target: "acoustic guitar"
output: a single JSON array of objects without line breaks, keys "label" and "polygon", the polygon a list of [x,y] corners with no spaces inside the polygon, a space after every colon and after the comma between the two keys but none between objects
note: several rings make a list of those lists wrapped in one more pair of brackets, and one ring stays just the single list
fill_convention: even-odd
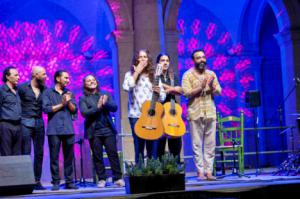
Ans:
[{"label": "acoustic guitar", "polygon": [[[136,123],[134,129],[137,136],[143,139],[150,140],[156,140],[162,136],[164,131],[162,120],[163,111],[164,111],[162,104],[158,102],[159,94],[155,92],[153,92],[152,96],[152,100],[145,101],[142,106],[141,112],[141,116],[140,117]],[[154,85],[158,85],[159,83],[159,77],[161,73],[162,69],[162,67],[159,63],[156,68]]]},{"label": "acoustic guitar", "polygon": [[[165,134],[170,136],[173,137],[180,137],[184,135],[186,131],[186,127],[184,122],[182,118],[182,109],[180,105],[176,103],[175,104],[175,99],[172,98],[170,102],[165,103],[163,107],[164,107],[164,116],[162,120],[163,120],[164,130]],[[171,73],[169,74],[171,81],[171,86],[174,87],[174,77],[173,73]]]}]

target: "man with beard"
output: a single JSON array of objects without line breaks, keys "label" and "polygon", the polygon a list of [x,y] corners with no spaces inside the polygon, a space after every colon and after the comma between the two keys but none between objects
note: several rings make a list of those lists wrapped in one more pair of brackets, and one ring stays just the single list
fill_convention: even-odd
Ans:
[{"label": "man with beard", "polygon": [[43,110],[48,116],[48,120],[47,131],[49,147],[50,155],[50,166],[52,178],[52,190],[59,190],[60,179],[59,172],[59,156],[60,146],[62,145],[64,160],[64,173],[66,185],[65,186],[66,189],[78,189],[78,187],[73,184],[73,170],[74,148],[73,150],[74,142],[74,131],[72,123],[72,119],[77,112],[77,108],[75,100],[73,95],[66,87],[70,82],[69,78],[69,74],[64,70],[60,70],[55,72],[54,77],[55,86],[44,91],[43,96]]},{"label": "man with beard", "polygon": [[221,88],[216,75],[213,71],[206,69],[206,59],[204,51],[199,48],[192,53],[192,59],[195,66],[184,73],[182,81],[182,86],[184,94],[188,99],[188,118],[189,122],[194,156],[196,166],[199,180],[215,180],[215,178],[212,174],[215,155],[216,135],[216,108],[214,102],[214,96],[221,94]]},{"label": "man with beard", "polygon": [[0,89],[0,155],[2,156],[21,155],[21,143],[22,139],[21,132],[21,103],[19,95],[17,91],[17,86],[19,79],[19,75],[17,70],[14,66],[10,66],[5,68],[3,72],[3,79],[4,85]]},{"label": "man with beard", "polygon": [[32,79],[29,81],[24,83],[19,87],[18,91],[21,99],[22,111],[22,121],[21,119],[22,127],[22,155],[31,155],[31,141],[32,139],[34,150],[34,172],[36,184],[35,189],[38,190],[45,190],[40,181],[41,179],[43,159],[44,138],[45,134],[44,127],[44,122],[42,116],[42,94],[45,88],[46,72],[44,68],[40,66],[34,66],[32,69]]}]

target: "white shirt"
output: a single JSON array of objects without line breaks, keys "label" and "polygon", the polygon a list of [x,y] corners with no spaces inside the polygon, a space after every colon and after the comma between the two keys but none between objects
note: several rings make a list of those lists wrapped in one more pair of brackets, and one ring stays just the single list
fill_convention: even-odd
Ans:
[{"label": "white shirt", "polygon": [[[128,92],[128,117],[131,118],[139,118],[141,115],[141,111],[142,105],[145,101],[150,100],[151,102],[153,92],[152,88],[152,84],[148,76],[144,74],[140,75],[140,76],[137,83],[135,83],[133,76],[130,71],[125,74],[125,76],[123,84],[123,89]],[[159,99],[162,103],[165,100],[166,96],[166,94],[161,82],[160,80],[159,82],[160,92]]]}]

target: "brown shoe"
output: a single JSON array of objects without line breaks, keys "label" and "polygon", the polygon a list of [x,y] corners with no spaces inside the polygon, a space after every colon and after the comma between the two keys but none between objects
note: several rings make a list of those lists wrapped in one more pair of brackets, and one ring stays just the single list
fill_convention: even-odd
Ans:
[{"label": "brown shoe", "polygon": [[197,176],[197,180],[202,181],[203,180],[207,180],[207,178],[204,174],[199,172]]},{"label": "brown shoe", "polygon": [[207,176],[207,180],[211,181],[215,181],[216,179],[217,178],[210,173],[207,173],[206,178]]}]

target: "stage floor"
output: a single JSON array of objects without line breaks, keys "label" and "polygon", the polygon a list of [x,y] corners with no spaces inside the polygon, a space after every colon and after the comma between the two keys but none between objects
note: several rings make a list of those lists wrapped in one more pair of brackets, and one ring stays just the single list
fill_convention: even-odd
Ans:
[{"label": "stage floor", "polygon": [[[246,177],[230,176],[214,181],[197,181],[195,173],[186,173],[186,188],[185,192],[192,192],[197,191],[200,193],[201,191],[210,192],[228,193],[239,192],[247,191],[264,187],[268,186],[279,185],[299,184],[299,191],[300,189],[300,176],[283,176],[273,175],[274,169],[263,169],[259,175],[256,174],[256,171],[248,170],[244,173],[251,178]],[[27,199],[31,198],[35,199],[40,198],[46,199],[69,198],[136,198],[150,196],[149,194],[142,194],[130,195],[125,193],[125,188],[120,188],[113,185],[108,186],[105,188],[98,188],[94,186],[81,187],[77,190],[66,190],[62,188],[58,191],[51,191],[51,184],[44,183],[46,186],[47,190],[43,191],[34,191],[33,194],[27,195],[11,196],[7,196],[4,198],[22,198]],[[227,172],[230,174],[230,171]]]}]

